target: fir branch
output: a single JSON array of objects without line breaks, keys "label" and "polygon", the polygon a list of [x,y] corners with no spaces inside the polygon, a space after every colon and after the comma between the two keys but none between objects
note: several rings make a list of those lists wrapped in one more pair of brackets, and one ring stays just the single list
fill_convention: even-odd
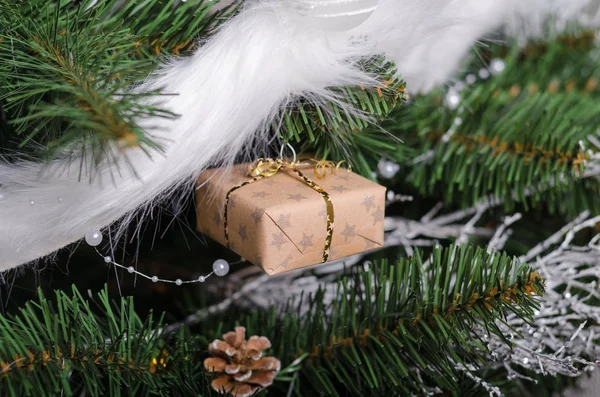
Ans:
[{"label": "fir branch", "polygon": [[161,331],[163,324],[162,317],[155,319],[151,314],[143,321],[135,311],[132,298],[122,298],[118,305],[111,304],[106,288],[99,293],[96,310],[74,286],[71,296],[57,290],[54,304],[39,292],[38,302],[28,302],[16,315],[0,316],[0,394],[10,396],[33,395],[39,396],[80,395],[103,396],[108,392],[111,396],[130,395],[215,395],[209,385],[209,381],[201,369],[201,358],[198,354],[205,350],[206,340],[199,340],[183,330],[166,338]]},{"label": "fir branch", "polygon": [[57,8],[56,17],[46,25],[32,19],[0,32],[0,62],[7,66],[0,70],[0,81],[4,81],[6,89],[0,96],[5,102],[10,124],[21,137],[21,147],[35,140],[37,144],[45,144],[52,156],[77,141],[79,147],[90,146],[98,162],[102,159],[106,144],[115,141],[126,146],[136,145],[158,147],[156,142],[136,125],[136,120],[145,117],[173,117],[173,113],[140,103],[139,98],[146,96],[157,96],[160,92],[139,93],[135,96],[123,95],[133,83],[144,77],[155,66],[151,60],[132,60],[128,54],[134,46],[125,30],[99,31],[94,23],[99,14],[93,11],[61,14],[61,10]]},{"label": "fir branch", "polygon": [[[257,314],[242,322],[254,333],[268,333],[273,343],[274,355],[287,362],[308,352],[309,357],[305,362],[298,394],[318,392],[337,396],[340,389],[355,395],[364,395],[365,391],[376,394],[384,390],[407,394],[419,394],[435,386],[458,394],[463,374],[456,368],[478,368],[487,349],[470,331],[478,324],[490,333],[505,338],[498,326],[510,312],[529,322],[537,305],[534,296],[543,293],[543,282],[539,275],[504,255],[490,255],[481,250],[458,247],[445,249],[436,249],[427,262],[420,253],[391,265],[383,263],[340,280],[335,291],[320,290],[295,307],[290,305],[277,320],[271,313]],[[325,296],[332,293],[337,298],[324,305]],[[310,310],[303,312],[300,308],[307,304]],[[300,317],[292,313],[303,313]]]},{"label": "fir branch", "polygon": [[[365,131],[373,121],[385,119],[392,111],[402,105],[409,98],[405,91],[405,83],[396,76],[396,64],[377,58],[363,63],[364,68],[383,83],[378,87],[349,87],[332,90],[339,98],[339,103],[328,103],[317,105],[304,101],[284,111],[279,125],[274,125],[282,139],[287,142],[300,144],[302,150],[315,153],[318,158],[349,161],[356,170],[369,178],[375,165],[382,154],[396,161],[407,158],[407,150],[400,150],[399,140],[382,130],[373,130]],[[350,106],[363,114],[351,114],[342,108]]]},{"label": "fir branch", "polygon": [[[515,43],[508,50],[500,46],[492,46],[484,54],[486,59],[498,59],[503,55],[506,71],[474,86],[467,87],[461,92],[462,102],[458,108],[444,106],[444,92],[440,91],[420,99],[419,103],[400,110],[386,126],[415,149],[419,159],[403,177],[424,195],[442,197],[446,203],[458,202],[465,207],[474,205],[489,196],[504,197],[504,209],[511,212],[519,202],[534,207],[546,206],[554,213],[574,215],[588,208],[595,212],[600,211],[600,204],[597,199],[598,183],[593,180],[582,180],[596,150],[588,141],[593,143],[600,117],[598,110],[598,81],[600,73],[596,54],[587,39],[582,39],[587,45],[576,46],[571,40],[560,38],[546,45],[543,53],[526,51],[527,56],[523,55],[523,49]],[[457,94],[456,88],[451,88],[450,93]],[[585,71],[574,75],[573,70]],[[587,150],[582,150],[582,141]]]}]

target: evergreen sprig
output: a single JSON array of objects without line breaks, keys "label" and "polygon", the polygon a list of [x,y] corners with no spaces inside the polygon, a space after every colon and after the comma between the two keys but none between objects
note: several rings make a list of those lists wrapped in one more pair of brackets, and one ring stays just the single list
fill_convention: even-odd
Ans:
[{"label": "evergreen sprig", "polygon": [[479,248],[449,247],[445,249],[437,248],[427,259],[421,253],[393,264],[385,262],[342,277],[335,287],[336,300],[328,302],[326,289],[295,303],[291,302],[282,314],[275,309],[237,316],[229,313],[219,321],[208,319],[196,330],[180,329],[176,335],[163,334],[164,322],[151,316],[143,320],[135,311],[132,298],[122,298],[118,305],[111,304],[106,291],[99,293],[97,307],[73,287],[72,297],[57,291],[54,304],[40,294],[38,302],[29,302],[16,315],[0,316],[0,394],[13,396],[32,394],[43,396],[61,393],[68,396],[84,393],[92,396],[109,395],[184,395],[188,391],[200,395],[211,395],[206,375],[200,367],[209,342],[237,323],[245,325],[249,333],[267,336],[273,342],[272,355],[281,359],[286,368],[271,391],[289,390],[291,380],[295,395],[364,395],[388,391],[419,394],[435,386],[456,394],[460,391],[462,376],[459,367],[472,368],[480,365],[488,347],[470,332],[476,325],[503,338],[502,330],[498,326],[510,312],[529,322],[537,304],[535,296],[543,294],[543,281],[539,275],[504,254],[488,254]]},{"label": "evergreen sprig", "polygon": [[[36,1],[27,2],[3,0],[0,5],[0,84],[3,88],[0,98],[0,102],[8,117],[9,129],[1,132],[18,140],[20,152],[26,152],[25,147],[43,150],[50,158],[65,149],[92,151],[95,163],[113,154],[107,150],[107,143],[117,142],[120,147],[135,146],[160,148],[159,144],[136,124],[139,120],[151,117],[176,117],[174,113],[151,105],[143,98],[161,95],[160,91],[130,93],[130,88],[146,78],[156,67],[163,54],[176,54],[185,52],[198,37],[209,34],[218,21],[230,15],[234,7],[227,7],[219,12],[209,13],[214,3],[201,0],[178,2],[173,0],[159,1],[125,2],[114,0],[104,2]],[[154,15],[150,24],[144,17]]]},{"label": "evergreen sprig", "polygon": [[370,87],[345,87],[332,89],[333,94],[337,97],[337,102],[314,104],[307,101],[302,101],[285,110],[279,125],[274,126],[284,141],[300,145],[301,150],[315,153],[316,157],[321,159],[346,160],[359,172],[370,178],[374,166],[383,155],[392,160],[399,161],[407,159],[409,148],[400,144],[400,140],[383,130],[366,129],[374,123],[385,119],[408,99],[404,81],[397,76],[397,69],[394,63],[380,58],[376,58],[362,63],[361,67],[374,76],[376,80],[382,82],[380,86]]},{"label": "evergreen sprig", "polygon": [[480,368],[488,347],[470,331],[478,326],[505,339],[503,332],[497,325],[511,312],[529,322],[538,303],[534,297],[543,293],[543,281],[539,275],[504,254],[488,254],[480,249],[460,247],[436,248],[428,259],[421,254],[390,264],[384,262],[341,279],[336,288],[336,299],[330,304],[324,304],[325,290],[305,299],[309,314],[297,316],[298,307],[289,306],[283,318],[277,318],[274,313],[257,314],[244,322],[250,332],[270,335],[274,348],[274,355],[288,362],[308,354],[295,389],[297,395],[379,395],[383,392],[392,392],[396,395],[419,395],[436,387],[454,395],[460,395],[462,386],[467,383],[459,368]]},{"label": "evergreen sprig", "polygon": [[[578,38],[571,36],[559,38],[542,47],[532,45],[524,49],[515,42],[508,51],[502,46],[492,46],[484,55],[485,59],[505,59],[505,72],[465,88],[461,93],[462,101],[459,107],[444,106],[444,92],[440,91],[420,99],[417,104],[403,109],[395,115],[395,120],[387,126],[414,147],[419,155],[425,155],[426,161],[418,161],[408,174],[406,180],[423,194],[441,196],[445,201],[470,206],[491,196],[503,199],[506,209],[511,210],[518,202],[537,207],[543,205],[555,212],[572,215],[586,209],[596,212],[600,211],[600,203],[597,199],[598,185],[595,181],[581,179],[589,159],[588,148],[594,152],[599,150],[589,139],[597,134],[600,117],[598,102],[600,71],[595,47],[590,45],[589,34],[584,33]],[[480,69],[481,61],[477,59],[472,69]]]}]

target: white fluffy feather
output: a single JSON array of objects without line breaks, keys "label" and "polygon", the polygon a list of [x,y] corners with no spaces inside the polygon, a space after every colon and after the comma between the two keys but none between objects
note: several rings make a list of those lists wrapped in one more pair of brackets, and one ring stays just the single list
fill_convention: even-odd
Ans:
[{"label": "white fluffy feather", "polygon": [[[93,182],[79,181],[79,162],[55,161],[49,166],[28,162],[0,166],[0,183],[4,197],[0,207],[0,270],[5,270],[47,255],[83,237],[87,232],[105,227],[127,217],[183,184],[191,185],[199,172],[212,164],[230,164],[254,137],[265,137],[266,128],[285,104],[301,95],[316,99],[330,97],[328,87],[365,84],[371,78],[355,68],[353,60],[382,53],[397,62],[400,74],[407,80],[412,91],[425,90],[447,81],[477,38],[524,11],[517,0],[380,0],[378,8],[366,22],[349,32],[326,32],[306,29],[287,3],[272,1],[248,2],[242,13],[229,22],[205,45],[189,58],[172,60],[140,88],[164,87],[175,96],[162,97],[162,105],[182,116],[174,120],[157,119],[141,120],[141,125],[157,139],[165,143],[165,152],[148,155],[137,149],[128,150],[127,157],[138,175],[131,171],[123,157],[116,166],[103,165],[97,170]],[[533,11],[542,15],[546,6],[540,6]]]}]

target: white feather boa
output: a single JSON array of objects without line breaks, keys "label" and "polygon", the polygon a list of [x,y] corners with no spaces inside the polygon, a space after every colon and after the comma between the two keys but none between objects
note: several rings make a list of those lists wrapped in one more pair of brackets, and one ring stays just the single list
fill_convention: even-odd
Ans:
[{"label": "white feather boa", "polygon": [[381,53],[397,63],[400,75],[407,81],[412,92],[425,91],[446,81],[454,72],[469,49],[479,37],[508,21],[530,14],[534,19],[560,3],[579,2],[579,11],[592,0],[517,1],[512,0],[380,0],[377,8],[367,21],[350,31],[340,32],[323,31],[305,26],[305,20],[296,16],[292,2],[264,1],[247,2],[242,12],[228,23],[191,57],[172,60],[146,81],[140,89],[164,88],[175,95],[162,98],[162,105],[180,115],[176,120],[157,119],[139,120],[140,124],[158,140],[164,142],[165,152],[147,154],[138,149],[131,149],[116,164],[99,166],[92,182],[79,179],[79,162],[59,159],[48,165],[26,162],[0,165],[0,188],[4,198],[0,203],[0,270],[6,270],[48,255],[65,246],[80,239],[89,231],[102,229],[120,220],[126,224],[136,212],[149,206],[182,185],[191,187],[198,173],[211,164],[229,164],[249,143],[267,139],[267,127],[285,105],[301,96],[321,101],[332,97],[328,87],[349,86],[373,83],[372,78],[356,68],[355,60]]}]

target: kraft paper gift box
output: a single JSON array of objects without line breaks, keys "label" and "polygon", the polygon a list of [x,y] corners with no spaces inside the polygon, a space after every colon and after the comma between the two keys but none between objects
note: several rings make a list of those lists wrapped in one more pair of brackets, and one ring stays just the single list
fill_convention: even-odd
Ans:
[{"label": "kraft paper gift box", "polygon": [[[269,275],[276,274],[322,263],[327,239],[327,208],[323,195],[313,189],[293,171],[285,168],[280,169],[275,175],[254,181],[248,175],[248,164],[236,166],[227,170],[218,168],[205,171],[199,177],[196,191],[197,229],[261,268]],[[333,230],[328,262],[383,246],[385,198],[386,188],[346,169],[339,169],[321,179],[316,178],[312,168],[299,169],[304,175],[328,193],[333,206],[334,218],[331,224]],[[227,218],[228,242],[225,235],[224,209],[227,195],[234,187],[227,206]],[[249,181],[253,182],[239,188],[239,185]]]}]

